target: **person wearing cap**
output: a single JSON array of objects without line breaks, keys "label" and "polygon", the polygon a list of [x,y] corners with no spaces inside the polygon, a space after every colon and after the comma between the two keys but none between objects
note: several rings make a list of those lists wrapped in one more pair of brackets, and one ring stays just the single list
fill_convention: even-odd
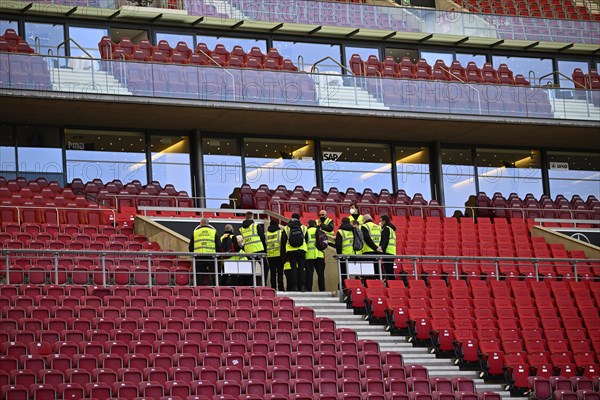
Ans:
[{"label": "person wearing cap", "polygon": [[[295,212],[283,231],[281,242],[281,251],[282,259],[290,262],[291,272],[289,276],[293,279],[288,279],[287,286],[287,291],[306,291],[304,286],[306,254],[308,237],[306,227],[300,223],[300,215]],[[303,241],[302,245],[295,247],[290,244],[288,239],[292,230],[299,227],[303,234]]]},{"label": "person wearing cap", "polygon": [[[270,280],[272,288],[280,291],[284,291],[283,276],[283,264],[281,256],[281,239],[282,231],[277,220],[271,220],[266,235],[267,254],[268,262],[268,270],[267,275],[270,271]],[[265,277],[265,284],[266,282],[266,275]]]},{"label": "person wearing cap", "polygon": [[[380,218],[380,223],[382,228],[381,235],[381,239],[380,246],[384,254],[389,255],[396,255],[396,235],[395,231],[396,229],[395,225],[391,223],[389,215],[382,215]],[[385,273],[385,278],[389,280],[395,280],[394,267],[394,260],[391,258],[388,259],[385,259],[383,264]]]},{"label": "person wearing cap", "polygon": [[325,289],[324,274],[325,268],[324,255],[323,251],[318,249],[316,246],[316,238],[317,226],[316,221],[309,219],[307,233],[308,237],[307,244],[305,274],[305,290],[312,293],[313,277],[313,273],[316,269],[319,291],[323,292]]},{"label": "person wearing cap", "polygon": [[334,221],[328,217],[326,210],[319,210],[319,221],[317,221],[318,227],[325,232],[328,238],[328,242],[331,247],[335,247]]},{"label": "person wearing cap", "polygon": [[[206,218],[201,218],[199,225],[195,229],[189,243],[189,251],[198,254],[207,254],[219,252],[221,244],[220,238],[217,235],[216,229],[209,225],[209,220]],[[214,257],[208,256],[196,256],[195,270],[196,276],[196,284],[199,285],[205,284],[211,280],[207,274],[210,272],[214,272]]]},{"label": "person wearing cap", "polygon": [[[370,214],[366,214],[362,216],[364,222],[360,229],[363,233],[364,241],[364,246],[360,254],[382,254],[382,248],[380,247],[381,235],[381,227],[377,224],[374,223],[372,218]],[[376,275],[379,276],[379,263],[377,259],[375,259],[374,264],[374,270]]]}]

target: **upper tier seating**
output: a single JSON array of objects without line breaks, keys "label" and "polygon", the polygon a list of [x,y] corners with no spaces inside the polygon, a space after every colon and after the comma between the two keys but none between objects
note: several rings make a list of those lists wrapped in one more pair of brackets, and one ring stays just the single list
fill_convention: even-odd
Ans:
[{"label": "upper tier seating", "polygon": [[42,57],[29,57],[36,52],[13,29],[8,28],[0,38],[0,86],[4,86],[21,89],[46,89],[51,84],[50,79],[50,75],[47,63]]},{"label": "upper tier seating", "polygon": [[574,1],[570,0],[508,0],[504,1],[486,0],[455,0],[456,3],[464,7],[470,11],[480,13],[544,18],[552,18],[578,20],[593,20],[600,21],[600,15],[596,14],[592,15],[588,9],[584,6],[576,5]]},{"label": "upper tier seating", "polygon": [[[53,398],[64,398],[68,391],[95,398],[118,397],[122,398],[176,396],[181,399],[268,399],[272,400],[311,399],[432,399],[439,382],[451,380],[431,377],[423,366],[404,364],[401,353],[380,351],[378,342],[358,339],[354,330],[336,327],[333,319],[316,317],[314,310],[307,307],[295,307],[292,298],[277,297],[271,288],[227,287],[111,286],[105,287],[85,286],[17,286],[0,286],[1,321],[0,374],[3,395],[15,396],[17,391],[28,393],[31,398],[39,398],[40,390],[47,390]],[[446,390],[458,400],[477,398],[475,382],[463,378],[462,389],[469,387],[468,395],[451,385]]]}]

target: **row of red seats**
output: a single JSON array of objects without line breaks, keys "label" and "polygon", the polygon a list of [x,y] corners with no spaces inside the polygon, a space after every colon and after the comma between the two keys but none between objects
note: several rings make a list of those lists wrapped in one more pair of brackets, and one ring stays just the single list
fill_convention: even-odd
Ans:
[{"label": "row of red seats", "polygon": [[510,15],[514,16],[518,15],[528,17],[568,19],[575,20],[596,21],[600,20],[600,16],[596,14],[591,14],[587,7],[583,6],[576,6],[572,1],[568,0],[563,1],[559,0],[555,0],[551,2],[548,0],[540,0],[539,2],[535,0],[519,1],[503,1],[471,0],[465,1],[461,0],[457,0],[457,3],[474,12],[482,12],[488,14]]},{"label": "row of red seats", "polygon": [[568,379],[560,377],[555,377],[545,378],[536,376],[528,378],[530,392],[536,394],[536,399],[549,399],[553,398],[558,400],[563,399],[567,400],[586,399],[596,399],[600,398],[598,386],[600,382],[600,377],[594,377],[592,380],[584,377],[572,377]]},{"label": "row of red seats", "polygon": [[581,89],[593,89],[595,90],[600,89],[600,76],[596,69],[590,69],[589,73],[585,74],[580,68],[575,68],[572,74],[572,78],[576,83],[576,88]]},{"label": "row of red seats", "polygon": [[35,53],[34,49],[31,48],[28,43],[19,36],[14,29],[8,28],[0,37],[0,52],[11,52],[31,54]]},{"label": "row of red seats", "polygon": [[446,66],[443,60],[437,60],[433,68],[422,58],[415,64],[407,57],[403,57],[399,64],[392,57],[388,55],[382,63],[377,56],[371,54],[365,63],[358,54],[353,54],[348,64],[354,75],[361,76],[374,76],[395,78],[452,81],[497,84],[504,84],[528,86],[531,84],[520,74],[513,77],[513,73],[506,64],[500,64],[497,70],[490,63],[486,63],[480,70],[474,62],[469,62],[466,68],[462,66],[458,60],[454,60],[450,66]]},{"label": "row of red seats", "polygon": [[110,37],[104,36],[98,44],[102,58],[106,59],[161,62],[186,64],[227,66],[239,68],[270,69],[276,70],[299,71],[292,61],[283,58],[275,48],[270,49],[266,55],[257,47],[253,47],[249,53],[245,52],[241,46],[235,46],[230,53],[223,44],[217,44],[212,51],[203,43],[199,43],[194,52],[181,40],[173,49],[166,40],[161,40],[155,47],[146,39],[141,40],[136,46],[128,37],[121,37],[117,45]]}]

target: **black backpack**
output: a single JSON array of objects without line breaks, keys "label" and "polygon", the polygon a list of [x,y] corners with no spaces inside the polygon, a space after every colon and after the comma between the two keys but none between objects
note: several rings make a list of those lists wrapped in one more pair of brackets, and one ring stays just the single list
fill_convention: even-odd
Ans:
[{"label": "black backpack", "polygon": [[293,222],[290,226],[288,241],[290,245],[295,248],[301,247],[304,243],[304,233],[299,222]]},{"label": "black backpack", "polygon": [[321,251],[325,250],[328,246],[328,238],[324,231],[320,230],[322,229],[317,229],[315,233],[315,246],[317,249]]},{"label": "black backpack", "polygon": [[353,242],[353,250],[355,251],[359,251],[363,249],[364,245],[364,236],[362,230],[358,228],[353,228],[354,239]]}]

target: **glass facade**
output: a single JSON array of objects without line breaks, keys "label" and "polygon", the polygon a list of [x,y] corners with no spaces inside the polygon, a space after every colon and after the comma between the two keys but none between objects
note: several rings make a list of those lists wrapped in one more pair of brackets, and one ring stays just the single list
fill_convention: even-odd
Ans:
[{"label": "glass facade", "polygon": [[469,148],[445,148],[441,150],[442,173],[442,180],[444,191],[444,203],[450,207],[447,211],[447,215],[451,215],[456,210],[464,210],[463,206],[470,195],[476,194],[476,188],[475,171],[471,149]]},{"label": "glass facade", "polygon": [[170,33],[156,33],[156,43],[162,40],[166,40],[172,48],[176,47],[178,43],[182,41],[186,43],[189,48],[193,50],[195,48],[194,37],[193,35],[174,34]]},{"label": "glass facade", "polygon": [[[16,157],[16,150],[14,138],[13,127],[10,125],[0,125],[0,169],[1,173],[5,178],[9,179],[8,172],[13,172],[17,170]],[[10,178],[15,177],[14,172]]]},{"label": "glass facade", "polygon": [[557,64],[558,66],[558,70],[562,75],[558,76],[559,81],[561,88],[573,88],[576,86],[572,80],[571,81],[573,72],[576,68],[580,68],[586,75],[589,71],[589,66],[588,62],[578,61],[574,61],[558,60]]},{"label": "glass facade", "polygon": [[[267,45],[266,40],[249,38],[241,38],[217,36],[198,35],[196,38],[197,43],[205,43],[209,49],[213,50],[218,43],[224,45],[227,50],[230,51],[237,45],[241,46],[245,52],[249,52],[253,47],[259,47],[262,52],[266,54],[267,50]],[[285,59],[287,57],[284,55]]]},{"label": "glass facade", "polygon": [[65,134],[65,140],[67,171],[67,180],[70,181],[75,178],[80,178],[85,182],[97,178],[101,179],[105,182],[109,182],[115,179],[119,179],[123,182],[129,182],[133,180],[138,180],[143,183],[147,183],[147,168],[145,134],[140,132],[93,131],[68,129]]},{"label": "glass facade", "polygon": [[492,149],[477,149],[477,166],[479,191],[484,192],[490,197],[496,192],[506,195],[514,192],[522,198],[527,194],[531,193],[538,199],[543,192],[541,172],[541,161],[540,152],[536,150]]},{"label": "glass facade", "polygon": [[[70,55],[73,57],[88,57],[85,51],[94,58],[98,59],[101,58],[98,46],[99,38],[101,38],[108,35],[108,29],[102,28],[74,27],[69,27],[69,36],[83,48],[83,50],[73,43],[74,42],[69,43],[70,47]],[[71,62],[70,66],[74,69],[87,69],[90,67],[90,63],[83,60],[70,60]],[[95,63],[95,68],[99,67],[99,63]]]},{"label": "glass facade", "polygon": [[204,173],[204,179],[206,202],[206,206],[210,208],[218,208],[223,203],[229,203],[228,199],[234,188],[239,186],[243,183],[242,170],[242,160],[239,143],[237,139],[231,139],[220,137],[204,138],[202,141],[202,146]]},{"label": "glass facade", "polygon": [[469,62],[475,62],[478,67],[481,68],[486,62],[486,56],[481,54],[456,53],[455,59],[459,61],[460,62],[462,66],[466,67],[467,66]]},{"label": "glass facade", "polygon": [[158,181],[163,185],[167,183],[174,185],[177,190],[181,191],[185,191],[192,196],[190,160],[190,151],[189,138],[186,136],[174,136],[152,135],[150,142],[151,152],[151,160],[152,180]]},{"label": "glass facade", "polygon": [[49,54],[49,50],[54,55],[65,55],[65,46],[61,46],[60,50],[57,49],[58,45],[62,43],[65,39],[64,32],[64,25],[60,24],[37,23],[31,22],[25,22],[25,38],[31,47],[35,49],[37,53],[44,55]]},{"label": "glass facade", "polygon": [[370,55],[375,55],[378,59],[382,59],[379,54],[379,48],[359,47],[351,47],[347,46],[344,50],[345,50],[345,64],[349,69],[349,62],[351,58],[354,54],[358,54],[364,62],[368,59]]},{"label": "glass facade", "polygon": [[416,193],[421,193],[425,199],[430,200],[431,196],[430,171],[429,167],[430,163],[429,149],[426,147],[396,147],[396,162],[398,189],[403,189],[411,197]]},{"label": "glass facade", "polygon": [[9,28],[15,30],[18,34],[19,32],[18,25],[18,21],[10,20],[0,19],[0,34],[4,34],[5,30]]},{"label": "glass facade", "polygon": [[375,192],[392,187],[391,162],[390,149],[388,145],[372,143],[356,143],[322,142],[322,163],[324,191],[336,186],[341,192],[353,187],[357,191],[362,191],[368,187]]},{"label": "glass facade", "polygon": [[273,187],[282,184],[289,188],[292,188],[299,185],[309,189],[316,185],[316,177],[314,153],[314,145],[312,141],[306,140],[252,139],[246,139],[244,143],[245,166],[246,170],[245,174],[246,182],[253,187],[258,187],[261,183]]},{"label": "glass facade", "polygon": [[[553,72],[552,60],[548,58],[513,57],[501,56],[493,56],[493,66],[497,69],[499,65],[503,63],[507,64],[512,71],[514,75],[521,74],[528,80],[534,80],[530,83],[533,85],[538,83],[538,80],[544,76]],[[553,78],[551,75],[544,78],[543,77],[542,84],[549,82],[553,83]]]},{"label": "glass facade", "polygon": [[[302,71],[310,72],[313,64],[326,57],[331,57],[339,63],[341,63],[341,49],[339,45],[331,44],[321,44],[300,42],[280,41],[274,41],[273,45],[283,57],[289,59]],[[326,60],[317,66],[319,72],[332,72],[341,73],[341,68],[330,60]]]},{"label": "glass facade", "polygon": [[579,195],[585,200],[588,195],[593,195],[600,199],[600,155],[597,153],[581,153],[555,152],[549,151],[547,154],[549,172],[550,194],[554,196],[561,194],[568,198],[574,195]]},{"label": "glass facade", "polygon": [[452,53],[442,52],[433,52],[421,51],[420,57],[425,59],[429,65],[433,66],[437,60],[442,60],[449,68],[454,58]]}]

